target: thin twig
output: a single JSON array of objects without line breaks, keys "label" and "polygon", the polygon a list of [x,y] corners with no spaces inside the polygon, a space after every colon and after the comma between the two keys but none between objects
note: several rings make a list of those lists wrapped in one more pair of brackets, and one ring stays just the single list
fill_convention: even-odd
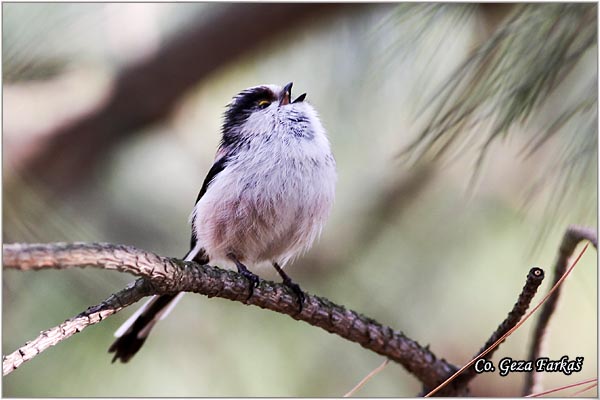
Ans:
[{"label": "thin twig", "polygon": [[360,381],[359,383],[343,396],[344,397],[351,397],[371,379],[385,368],[389,362],[389,359],[385,359],[382,364],[373,370]]},{"label": "thin twig", "polygon": [[89,326],[100,322],[109,316],[114,314],[151,293],[153,289],[149,282],[143,279],[139,279],[120,291],[112,295],[101,303],[95,306],[90,307],[85,311],[55,327],[44,331],[35,339],[27,343],[12,353],[3,357],[3,376],[7,375],[19,367],[25,362],[30,360],[48,348],[55,345],[81,331]]},{"label": "thin twig", "polygon": [[[566,231],[562,241],[554,268],[554,284],[559,281],[564,274],[567,267],[569,258],[571,257],[576,247],[581,241],[588,240],[597,250],[597,234],[594,230],[587,228],[575,226],[571,226]],[[561,289],[559,287],[553,296],[548,299],[541,311],[533,333],[533,339],[528,358],[530,360],[534,360],[540,357],[542,345],[546,334],[548,325],[551,317],[556,308],[560,295]],[[535,371],[526,373],[523,394],[528,395],[532,393],[541,391],[541,374]]]},{"label": "thin twig", "polygon": [[[498,327],[481,349],[476,354],[482,353],[489,348],[515,326],[525,314],[528,308],[544,278],[544,272],[541,268],[533,267],[529,272],[527,276],[526,282],[516,302],[506,318]],[[458,379],[464,386],[477,375],[474,367],[462,374]],[[491,358],[494,352],[500,346],[497,346],[487,353],[487,357]]]},{"label": "thin twig", "polygon": [[[505,339],[509,331],[516,326],[526,312],[533,298],[544,278],[544,270],[533,266],[528,273],[525,284],[515,304],[504,321],[498,327],[485,344],[474,357],[473,360],[479,359],[481,354],[487,354],[489,359],[493,353]],[[455,385],[459,387],[466,388],[469,382],[477,375],[475,369],[473,368],[467,370],[455,380]],[[424,395],[431,389],[424,387]],[[463,367],[463,370],[467,368]]]},{"label": "thin twig", "polygon": [[[182,291],[193,292],[246,303],[287,315],[297,320],[304,321],[362,346],[401,364],[426,386],[434,387],[455,371],[456,367],[442,359],[438,359],[428,348],[423,347],[403,334],[344,307],[335,304],[324,298],[307,294],[301,312],[299,312],[295,295],[287,286],[268,281],[261,280],[259,286],[254,289],[251,297],[247,299],[251,289],[248,281],[242,274],[213,267],[164,257],[129,246],[107,244],[60,243],[56,244],[11,244],[3,246],[4,268],[27,270],[54,268],[60,269],[86,266],[117,270],[146,278],[152,286],[151,294],[171,294]],[[451,386],[445,393],[456,394]]]},{"label": "thin twig", "polygon": [[548,293],[532,310],[523,317],[521,321],[500,338],[486,350],[474,358],[433,390],[428,393],[425,397],[430,397],[439,392],[447,385],[451,383],[468,368],[472,366],[476,361],[486,355],[499,345],[509,336],[527,321],[545,302],[554,292],[569,274],[577,264],[587,249],[588,245],[585,246],[571,266],[556,284],[552,287]]}]

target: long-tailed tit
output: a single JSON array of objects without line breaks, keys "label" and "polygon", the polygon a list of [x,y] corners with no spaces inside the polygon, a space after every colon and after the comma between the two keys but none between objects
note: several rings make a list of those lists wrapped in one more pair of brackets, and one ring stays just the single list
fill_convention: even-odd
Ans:
[{"label": "long-tailed tit", "polygon": [[[291,101],[292,82],[282,88],[275,85],[262,85],[247,89],[235,96],[226,109],[222,131],[222,139],[213,165],[203,183],[191,216],[191,248],[183,260],[222,265],[233,264],[255,287],[260,279],[245,267],[270,262],[281,276],[284,284],[292,288],[296,294],[301,308],[304,297],[303,292],[282,269],[290,260],[307,250],[318,236],[330,212],[334,198],[336,176],[335,163],[325,131],[313,107],[304,101],[306,93]],[[154,296],[118,329],[115,334],[118,338],[108,350],[114,354],[113,362],[118,359],[125,363],[139,350],[156,322],[165,317],[183,293],[176,295]]]}]

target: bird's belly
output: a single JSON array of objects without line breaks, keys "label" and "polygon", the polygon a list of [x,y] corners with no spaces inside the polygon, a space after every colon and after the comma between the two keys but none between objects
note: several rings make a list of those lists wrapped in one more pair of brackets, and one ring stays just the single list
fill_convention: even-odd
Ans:
[{"label": "bird's belly", "polygon": [[302,186],[308,180],[301,176],[295,181],[293,175],[272,185],[267,176],[263,178],[262,185],[250,185],[243,180],[229,179],[222,179],[209,192],[198,203],[194,218],[196,236],[212,262],[226,261],[231,253],[240,261],[251,265],[269,261],[284,264],[296,255],[308,248],[318,235],[330,209],[330,202],[318,188]]}]

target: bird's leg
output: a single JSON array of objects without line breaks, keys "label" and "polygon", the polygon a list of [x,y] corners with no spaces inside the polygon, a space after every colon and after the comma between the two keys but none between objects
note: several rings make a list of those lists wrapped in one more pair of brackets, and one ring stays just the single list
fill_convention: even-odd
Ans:
[{"label": "bird's leg", "polygon": [[237,259],[234,254],[230,253],[229,252],[228,256],[235,264],[240,274],[250,281],[250,291],[249,295],[247,299],[248,299],[252,296],[254,288],[258,286],[260,278],[256,275],[248,270],[246,266]]},{"label": "bird's leg", "polygon": [[298,300],[300,311],[302,311],[303,305],[305,299],[305,295],[304,293],[298,284],[294,283],[291,279],[283,270],[277,263],[273,262],[274,267],[283,279],[283,284],[288,287],[292,289],[292,290],[296,295]]}]

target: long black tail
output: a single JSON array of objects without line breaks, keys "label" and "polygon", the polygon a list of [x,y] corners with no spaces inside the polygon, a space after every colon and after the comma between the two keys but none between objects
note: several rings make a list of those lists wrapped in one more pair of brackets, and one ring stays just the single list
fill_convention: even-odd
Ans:
[{"label": "long black tail", "polygon": [[[164,312],[177,295],[163,295],[159,296],[155,296],[143,306],[141,312],[125,332],[120,336],[116,340],[110,347],[108,353],[115,353],[112,360],[113,364],[118,358],[123,363],[127,362],[136,354],[143,344],[155,323],[160,319],[161,312]],[[128,320],[125,324],[130,324]]]},{"label": "long black tail", "polygon": [[[115,354],[112,361],[113,363],[118,359],[124,363],[129,361],[139,350],[145,341],[154,325],[161,319],[165,317],[170,310],[170,306],[174,306],[177,300],[183,293],[173,295],[166,295],[154,296],[145,304],[116,331],[115,335],[117,338],[107,351]],[[195,241],[193,238],[191,249],[184,257],[185,262],[193,260],[202,264],[206,264],[209,260],[204,253],[203,249],[196,245]]]}]

